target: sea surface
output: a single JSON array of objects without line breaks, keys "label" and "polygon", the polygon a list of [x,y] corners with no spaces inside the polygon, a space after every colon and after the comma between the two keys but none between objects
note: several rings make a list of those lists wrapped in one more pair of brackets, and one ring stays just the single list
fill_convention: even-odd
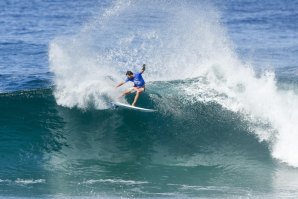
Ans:
[{"label": "sea surface", "polygon": [[[0,198],[18,199],[23,198],[65,198],[70,199],[119,198],[298,198],[298,12],[298,0],[171,0],[114,0],[0,0]],[[143,63],[148,67],[143,75],[146,82],[146,92],[141,95],[137,105],[141,107],[156,109],[154,114],[113,107],[111,104],[130,83],[115,90],[116,85],[125,79],[126,70],[140,71]],[[132,102],[134,94],[120,100],[128,103]]]}]

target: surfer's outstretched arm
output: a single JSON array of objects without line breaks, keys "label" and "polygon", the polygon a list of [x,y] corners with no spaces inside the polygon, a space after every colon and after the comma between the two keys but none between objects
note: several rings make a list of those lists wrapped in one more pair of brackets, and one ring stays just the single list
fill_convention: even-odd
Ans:
[{"label": "surfer's outstretched arm", "polygon": [[124,84],[126,83],[124,82],[119,83],[116,87],[117,88],[123,85]]},{"label": "surfer's outstretched arm", "polygon": [[144,73],[145,69],[145,66],[147,65],[143,64],[141,72],[140,71],[141,74]]},{"label": "surfer's outstretched arm", "polygon": [[[128,89],[124,91],[118,98],[120,98],[130,93],[131,93],[131,89]],[[120,83],[115,87],[117,88],[121,86],[127,82],[122,82]]]}]

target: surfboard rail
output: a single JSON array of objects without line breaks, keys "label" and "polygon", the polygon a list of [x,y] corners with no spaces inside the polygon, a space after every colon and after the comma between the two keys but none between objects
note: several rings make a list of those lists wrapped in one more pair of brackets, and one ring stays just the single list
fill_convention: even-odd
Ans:
[{"label": "surfboard rail", "polygon": [[130,109],[135,110],[146,112],[155,112],[157,111],[153,109],[149,109],[140,107],[134,106],[127,104],[119,102],[114,102],[112,103],[116,106]]}]

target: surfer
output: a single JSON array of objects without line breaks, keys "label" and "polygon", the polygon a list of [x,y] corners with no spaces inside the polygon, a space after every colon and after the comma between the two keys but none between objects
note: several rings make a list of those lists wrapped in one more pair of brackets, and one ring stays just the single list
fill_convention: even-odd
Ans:
[{"label": "surfer", "polygon": [[135,91],[136,93],[134,100],[132,104],[132,106],[136,106],[135,105],[139,97],[140,93],[144,92],[145,90],[145,82],[142,76],[145,70],[145,64],[143,64],[142,69],[139,73],[135,73],[135,75],[133,72],[129,71],[126,72],[126,77],[127,77],[125,81],[118,84],[116,87],[117,88],[121,86],[127,82],[130,81],[134,83],[134,86],[124,91],[119,97],[120,98]]}]

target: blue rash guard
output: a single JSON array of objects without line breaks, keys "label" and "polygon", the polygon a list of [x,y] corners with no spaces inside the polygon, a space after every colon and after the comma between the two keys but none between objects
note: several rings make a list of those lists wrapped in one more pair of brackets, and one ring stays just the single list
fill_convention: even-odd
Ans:
[{"label": "blue rash guard", "polygon": [[143,78],[141,73],[135,73],[133,78],[127,78],[125,82],[126,82],[130,81],[134,83],[134,87],[139,87],[137,88],[143,87],[145,86],[145,82]]}]

